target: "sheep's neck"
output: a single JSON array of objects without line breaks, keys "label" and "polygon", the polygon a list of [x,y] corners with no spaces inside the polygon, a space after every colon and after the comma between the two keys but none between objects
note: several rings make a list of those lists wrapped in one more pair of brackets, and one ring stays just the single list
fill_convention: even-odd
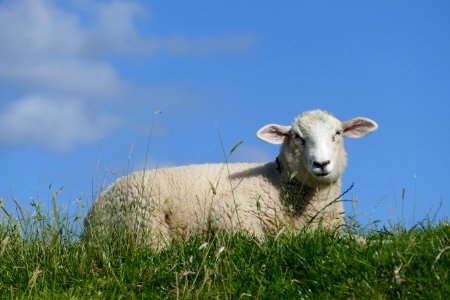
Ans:
[{"label": "sheep's neck", "polygon": [[327,211],[330,206],[332,206],[341,201],[340,196],[340,187],[341,183],[339,179],[333,188],[331,186],[323,187],[318,187],[312,188],[305,185],[302,185],[296,182],[283,182],[281,186],[281,197],[283,204],[290,213],[297,216],[303,216],[305,211],[320,213]]}]

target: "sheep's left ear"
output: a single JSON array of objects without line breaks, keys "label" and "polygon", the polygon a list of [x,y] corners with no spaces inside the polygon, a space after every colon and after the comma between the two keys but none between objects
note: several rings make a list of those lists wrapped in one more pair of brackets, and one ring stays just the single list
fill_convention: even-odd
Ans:
[{"label": "sheep's left ear", "polygon": [[358,117],[344,122],[342,122],[343,131],[343,135],[344,137],[355,138],[359,138],[364,136],[376,130],[378,127],[377,123],[370,119],[362,117]]},{"label": "sheep's left ear", "polygon": [[289,135],[289,132],[291,128],[291,126],[285,126],[273,124],[269,124],[261,128],[256,134],[258,138],[268,143],[273,144],[282,144],[287,136]]}]

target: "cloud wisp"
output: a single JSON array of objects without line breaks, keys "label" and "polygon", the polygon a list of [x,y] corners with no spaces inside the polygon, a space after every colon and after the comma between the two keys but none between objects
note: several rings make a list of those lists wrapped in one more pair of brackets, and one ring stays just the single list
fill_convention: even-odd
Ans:
[{"label": "cloud wisp", "polygon": [[[132,82],[124,79],[119,68],[113,62],[113,57],[129,58],[154,56],[160,54],[180,55],[205,54],[246,50],[253,47],[255,39],[246,36],[212,37],[193,39],[178,37],[163,38],[146,36],[139,31],[135,22],[138,17],[145,18],[148,12],[141,3],[133,1],[91,2],[81,1],[67,4],[50,0],[19,0],[0,2],[0,84],[8,86],[18,92],[16,98],[0,99],[5,105],[0,107],[0,125],[5,126],[11,134],[4,135],[0,140],[0,144],[17,145],[25,143],[39,144],[52,149],[68,149],[80,142],[93,141],[100,133],[104,134],[115,127],[105,121],[99,121],[112,114],[107,105],[112,101],[118,105],[130,105],[130,99],[136,98],[132,90],[143,90]],[[30,126],[26,118],[39,121],[38,126]]]},{"label": "cloud wisp", "polygon": [[12,146],[19,144],[36,144],[59,151],[67,150],[73,147],[75,143],[84,142],[89,142],[98,139],[107,131],[115,126],[118,120],[115,117],[107,115],[93,115],[91,116],[86,113],[88,109],[84,107],[82,102],[74,100],[63,100],[65,101],[36,97],[27,97],[19,101],[11,103],[4,111],[0,113],[0,128],[2,128],[2,134],[0,137],[0,143]]}]

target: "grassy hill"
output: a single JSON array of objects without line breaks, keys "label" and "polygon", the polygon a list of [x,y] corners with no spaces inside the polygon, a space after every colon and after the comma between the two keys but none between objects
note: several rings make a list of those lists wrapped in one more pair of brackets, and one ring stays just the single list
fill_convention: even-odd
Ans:
[{"label": "grassy hill", "polygon": [[263,242],[241,234],[218,234],[206,241],[194,237],[182,242],[176,242],[161,253],[156,253],[146,247],[137,247],[129,239],[117,240],[112,243],[100,243],[84,244],[79,242],[81,217],[60,216],[57,208],[50,214],[44,214],[35,202],[35,212],[27,215],[18,208],[18,216],[14,217],[4,210],[5,218],[0,227],[0,299],[17,298],[61,299],[72,298],[136,298],[157,299],[174,298],[189,299],[206,298],[235,299],[316,299],[355,298],[359,299],[402,298],[450,299],[450,226],[446,222],[433,226],[424,222],[409,230],[399,227],[393,232],[386,230],[365,230],[361,232],[366,238],[366,243],[359,242],[351,236],[339,237],[328,232],[302,233],[295,236],[281,234],[278,238],[270,237]]}]

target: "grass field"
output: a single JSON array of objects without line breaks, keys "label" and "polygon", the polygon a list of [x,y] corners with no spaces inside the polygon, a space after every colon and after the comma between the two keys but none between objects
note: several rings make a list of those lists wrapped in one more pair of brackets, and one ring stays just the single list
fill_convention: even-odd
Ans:
[{"label": "grass field", "polygon": [[54,211],[43,213],[36,202],[32,213],[27,213],[19,208],[16,218],[3,208],[5,218],[0,228],[0,299],[17,298],[63,299],[70,298],[139,298],[156,299],[173,298],[190,299],[205,298],[234,299],[304,299],[365,298],[369,299],[402,298],[450,299],[450,227],[447,222],[432,226],[429,222],[424,222],[409,230],[400,227],[395,230],[360,230],[366,237],[367,243],[358,242],[351,237],[337,237],[328,232],[302,233],[295,236],[283,235],[260,242],[248,236],[237,234],[218,234],[206,241],[194,237],[182,242],[176,242],[161,253],[156,253],[145,247],[138,247],[125,239],[112,243],[94,244],[83,244],[78,241],[82,222],[80,217],[61,216],[54,201]]}]

